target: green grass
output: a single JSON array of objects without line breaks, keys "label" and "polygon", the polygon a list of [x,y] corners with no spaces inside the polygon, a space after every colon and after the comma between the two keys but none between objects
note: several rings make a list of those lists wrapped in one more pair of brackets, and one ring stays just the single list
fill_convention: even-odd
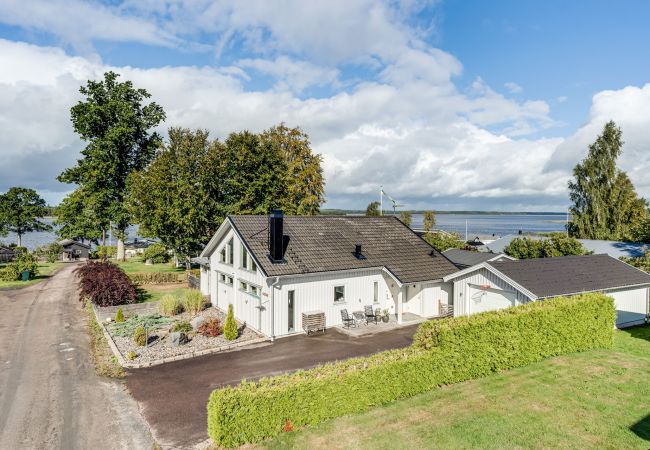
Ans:
[{"label": "green grass", "polygon": [[184,267],[177,268],[171,263],[159,264],[147,265],[143,262],[139,260],[131,259],[123,262],[117,261],[113,261],[127,273],[148,272],[184,272]]},{"label": "green grass", "polygon": [[189,290],[186,286],[186,284],[164,284],[162,285],[144,285],[138,288],[139,294],[140,294],[139,303],[152,302],[160,300],[161,297],[167,294],[170,294],[182,300],[185,292]]},{"label": "green grass", "polygon": [[120,378],[124,377],[124,370],[119,364],[117,359],[111,350],[102,329],[95,316],[90,301],[84,307],[84,311],[86,315],[87,323],[87,330],[90,337],[91,356],[94,364],[95,370],[98,375],[113,378]]},{"label": "green grass", "polygon": [[[32,285],[44,280],[50,277],[55,270],[62,266],[62,263],[58,262],[52,263],[43,262],[38,264],[39,274],[33,279],[25,282],[21,281],[0,281],[0,289],[11,289],[24,287]],[[0,270],[5,265],[0,264]]]},{"label": "green grass", "polygon": [[[422,448],[472,448],[491,449],[514,448],[629,448],[646,449],[650,447],[650,326],[615,332],[615,344],[612,350],[591,351],[554,358],[484,378],[445,387],[360,414],[343,417],[315,426],[285,434],[261,445],[272,449],[287,448],[363,448],[367,449]],[[399,383],[399,380],[377,380],[377,383]]]}]

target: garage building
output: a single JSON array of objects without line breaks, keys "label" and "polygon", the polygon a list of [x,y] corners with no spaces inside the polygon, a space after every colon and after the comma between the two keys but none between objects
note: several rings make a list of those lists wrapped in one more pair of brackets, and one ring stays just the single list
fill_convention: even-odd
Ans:
[{"label": "garage building", "polygon": [[467,315],[519,305],[527,302],[562,296],[568,296],[591,292],[603,292],[614,298],[617,311],[617,327],[621,328],[644,323],[648,314],[648,298],[650,283],[650,275],[619,260],[604,254],[594,255],[574,256],[507,261],[487,261],[447,276],[444,281],[453,283],[453,299],[454,315]]}]

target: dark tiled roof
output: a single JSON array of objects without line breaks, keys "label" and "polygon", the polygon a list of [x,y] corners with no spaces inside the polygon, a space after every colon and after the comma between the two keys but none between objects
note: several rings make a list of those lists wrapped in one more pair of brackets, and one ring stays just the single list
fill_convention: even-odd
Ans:
[{"label": "dark tiled roof", "polygon": [[487,262],[493,267],[534,294],[539,297],[547,297],[572,294],[582,292],[595,291],[641,284],[650,284],[650,275],[605,254],[597,255],[571,256],[510,261],[503,261]]},{"label": "dark tiled roof", "polygon": [[486,252],[472,251],[460,249],[448,249],[442,253],[453,263],[457,266],[466,268],[489,260],[500,255],[498,254]]},{"label": "dark tiled roof", "polygon": [[[453,264],[394,217],[338,216],[284,216],[284,235],[290,238],[285,254],[286,264],[272,264],[268,257],[268,216],[231,216],[230,219],[251,250],[264,272],[269,276],[300,274],[375,267],[386,267],[403,283],[420,281],[437,280],[458,270]],[[365,259],[358,259],[353,255],[356,244],[362,244],[362,253]]]},{"label": "dark tiled roof", "polygon": [[60,241],[59,240],[59,244],[64,247],[70,246],[75,244],[86,248],[91,248],[90,245],[71,239],[64,239]]}]

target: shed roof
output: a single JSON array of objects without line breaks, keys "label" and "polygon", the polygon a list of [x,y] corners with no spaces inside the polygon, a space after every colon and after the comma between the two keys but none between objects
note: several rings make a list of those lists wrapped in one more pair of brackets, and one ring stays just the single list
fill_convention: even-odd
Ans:
[{"label": "shed roof", "polygon": [[71,239],[64,239],[60,241],[59,240],[59,244],[64,247],[65,247],[76,244],[77,245],[90,249],[90,245]]},{"label": "shed roof", "polygon": [[[376,217],[356,216],[284,216],[284,235],[290,237],[285,253],[286,264],[273,264],[268,257],[267,235],[268,231],[268,216],[252,216],[230,216],[229,219],[249,248],[266,276],[279,276],[356,269],[384,267],[403,283],[437,280],[458,270],[454,265],[395,217],[385,216]],[[356,244],[361,244],[363,259],[355,258],[354,253]]]},{"label": "shed roof", "polygon": [[449,249],[442,252],[449,260],[457,266],[468,267],[497,258],[504,255],[500,253],[483,252],[458,249]]},{"label": "shed roof", "polygon": [[570,256],[548,258],[543,258],[509,261],[491,261],[487,263],[498,271],[540,298],[619,288],[637,285],[650,285],[650,275],[606,254]]}]

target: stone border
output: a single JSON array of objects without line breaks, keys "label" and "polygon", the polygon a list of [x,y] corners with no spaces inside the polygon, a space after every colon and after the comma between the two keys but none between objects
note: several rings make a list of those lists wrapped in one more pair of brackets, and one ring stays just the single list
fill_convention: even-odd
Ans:
[{"label": "stone border", "polygon": [[95,305],[92,304],[94,314],[98,323],[99,323],[111,349],[117,358],[120,365],[125,368],[130,369],[137,369],[155,366],[175,361],[183,360],[206,355],[232,350],[251,345],[262,343],[271,340],[267,337],[263,337],[246,341],[192,352],[142,363],[138,363],[129,361],[122,355],[109,332],[107,331],[105,323],[99,320],[98,314]]}]

